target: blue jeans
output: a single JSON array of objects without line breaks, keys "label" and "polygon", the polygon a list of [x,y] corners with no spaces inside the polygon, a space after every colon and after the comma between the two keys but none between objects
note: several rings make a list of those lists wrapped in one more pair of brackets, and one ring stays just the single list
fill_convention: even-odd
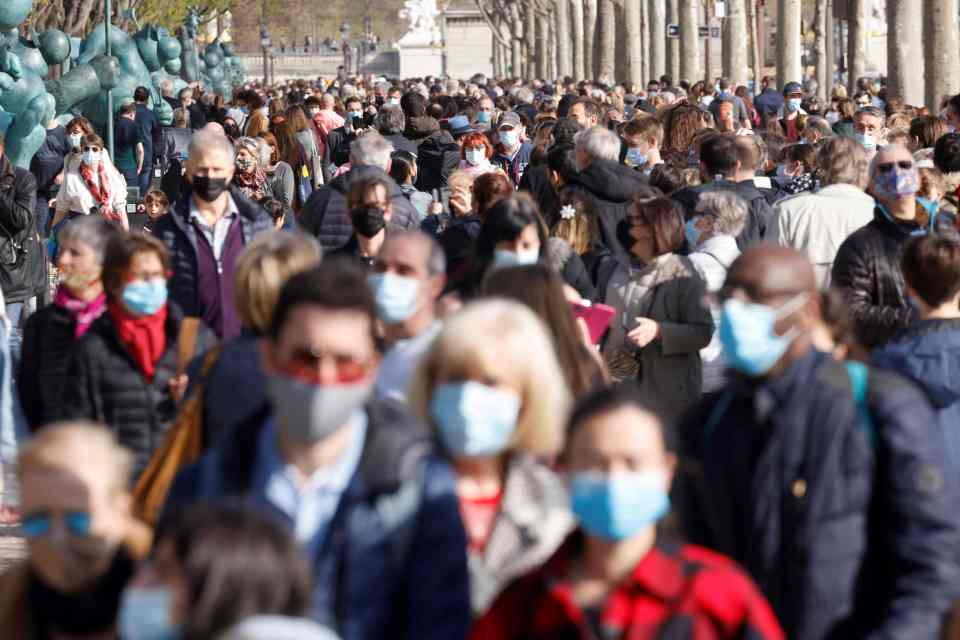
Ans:
[{"label": "blue jeans", "polygon": [[[145,163],[138,177],[138,183],[140,190],[140,199],[143,199],[148,192],[152,181],[153,165]],[[130,186],[135,186],[131,184]]]}]

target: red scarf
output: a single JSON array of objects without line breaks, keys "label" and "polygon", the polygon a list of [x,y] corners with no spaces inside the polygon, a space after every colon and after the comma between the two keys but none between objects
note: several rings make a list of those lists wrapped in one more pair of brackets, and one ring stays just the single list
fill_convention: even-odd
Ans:
[{"label": "red scarf", "polygon": [[106,309],[106,300],[105,293],[101,292],[99,296],[89,301],[82,300],[74,295],[62,284],[57,287],[54,299],[55,304],[62,307],[68,311],[76,323],[75,328],[75,338],[78,339],[83,336],[94,320],[100,317]]},{"label": "red scarf", "polygon": [[94,200],[100,204],[108,211],[112,211],[110,185],[110,180],[105,164],[102,160],[98,165],[97,170],[99,181],[99,185],[95,184],[93,180],[93,170],[86,163],[81,163],[80,170],[81,175]]},{"label": "red scarf", "polygon": [[156,366],[166,349],[165,323],[167,318],[167,305],[151,316],[135,316],[128,313],[119,303],[109,302],[107,306],[115,326],[118,338],[127,349],[148,381],[153,382]]}]

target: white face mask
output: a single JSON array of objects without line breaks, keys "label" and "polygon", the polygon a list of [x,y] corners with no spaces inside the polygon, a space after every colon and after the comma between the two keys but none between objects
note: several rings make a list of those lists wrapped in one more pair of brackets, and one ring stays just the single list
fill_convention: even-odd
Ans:
[{"label": "white face mask", "polygon": [[88,151],[82,154],[82,162],[86,165],[92,167],[98,165],[100,161],[100,152]]},{"label": "white face mask", "polygon": [[486,155],[485,150],[469,150],[465,152],[465,158],[469,164],[473,166],[477,166],[483,164],[486,159]]},{"label": "white face mask", "polygon": [[83,134],[81,133],[69,134],[69,140],[71,147],[79,147],[82,142]]}]

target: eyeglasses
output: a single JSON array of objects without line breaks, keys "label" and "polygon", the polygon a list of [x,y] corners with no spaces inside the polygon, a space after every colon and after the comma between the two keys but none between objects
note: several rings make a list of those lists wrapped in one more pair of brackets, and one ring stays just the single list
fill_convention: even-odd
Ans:
[{"label": "eyeglasses", "polygon": [[334,384],[354,384],[367,378],[378,363],[379,359],[375,356],[365,360],[359,360],[350,355],[324,353],[305,348],[296,349],[287,363],[277,368],[281,374],[309,384],[321,384],[321,364],[328,360],[332,360],[335,372]]},{"label": "eyeglasses", "polygon": [[913,169],[914,165],[913,160],[900,160],[902,161],[880,163],[876,166],[880,173],[888,173],[892,171],[897,167],[904,170],[908,170]]},{"label": "eyeglasses", "polygon": [[[23,517],[21,524],[21,534],[28,539],[33,539],[44,536],[49,535],[52,529],[53,516],[48,512],[39,512]],[[64,524],[70,534],[79,537],[85,537],[90,535],[91,527],[91,517],[89,512],[79,511],[72,511],[64,514],[63,518]]]}]

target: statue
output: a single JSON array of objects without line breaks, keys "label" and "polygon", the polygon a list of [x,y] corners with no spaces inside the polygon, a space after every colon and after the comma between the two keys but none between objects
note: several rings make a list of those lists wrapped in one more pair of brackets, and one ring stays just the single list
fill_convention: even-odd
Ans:
[{"label": "statue", "polygon": [[436,44],[442,39],[437,19],[439,12],[436,0],[405,0],[404,8],[400,10],[399,17],[408,20],[410,24],[407,33],[400,39],[399,44]]},{"label": "statue", "polygon": [[199,24],[199,19],[196,10],[191,7],[184,23],[179,29],[178,36],[181,46],[181,73],[184,80],[189,84],[200,80],[199,58],[196,40]]}]

